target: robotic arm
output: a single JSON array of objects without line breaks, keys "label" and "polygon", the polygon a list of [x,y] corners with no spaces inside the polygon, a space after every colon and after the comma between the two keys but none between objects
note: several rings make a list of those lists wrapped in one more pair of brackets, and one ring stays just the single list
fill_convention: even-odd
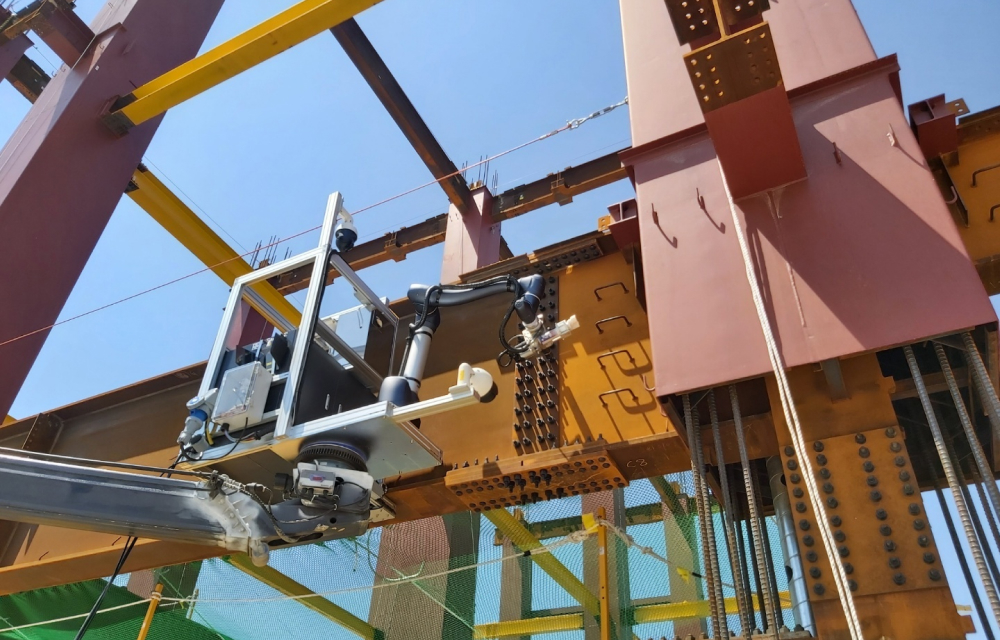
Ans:
[{"label": "robotic arm", "polygon": [[[502,350],[497,360],[504,366],[516,360],[534,357],[580,326],[575,315],[546,329],[542,317],[538,312],[545,280],[540,274],[517,279],[509,275],[480,282],[458,285],[411,285],[407,295],[416,308],[416,317],[410,327],[400,375],[387,377],[380,388],[379,400],[402,406],[416,402],[432,339],[440,324],[440,308],[457,306],[506,293],[513,293],[513,299],[501,321],[498,334]],[[472,382],[475,387],[477,378],[486,386],[480,393],[482,403],[491,401],[496,396],[496,387],[488,373],[481,369],[472,368]],[[518,316],[522,330],[516,343],[506,337],[506,326],[514,312]]]}]

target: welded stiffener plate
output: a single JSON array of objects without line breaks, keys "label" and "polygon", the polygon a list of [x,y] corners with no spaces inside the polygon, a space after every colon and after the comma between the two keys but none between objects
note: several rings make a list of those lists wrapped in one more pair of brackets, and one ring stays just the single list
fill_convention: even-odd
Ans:
[{"label": "welded stiffener plate", "polygon": [[[819,487],[837,544],[837,552],[856,596],[870,595],[946,586],[944,573],[924,509],[919,487],[898,426],[807,442]],[[791,447],[785,446],[782,452],[785,478],[811,600],[838,599],[837,590],[818,529],[817,508],[808,500],[800,462]]]},{"label": "welded stiffener plate", "polygon": [[504,460],[452,470],[445,477],[446,487],[472,511],[477,512],[584,494],[628,486],[628,481],[605,448],[591,445],[587,447],[566,447],[519,458]]},{"label": "welded stiffener plate", "polygon": [[684,61],[703,113],[711,111],[781,85],[783,81],[769,26],[766,22],[684,55]]}]

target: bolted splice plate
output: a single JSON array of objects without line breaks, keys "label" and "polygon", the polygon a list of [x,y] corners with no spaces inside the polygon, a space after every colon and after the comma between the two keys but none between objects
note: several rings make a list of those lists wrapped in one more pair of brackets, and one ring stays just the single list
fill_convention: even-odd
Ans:
[{"label": "bolted splice plate", "polygon": [[714,6],[712,0],[664,0],[680,44],[686,44],[713,34],[720,34]]},{"label": "bolted splice plate", "polygon": [[729,26],[733,26],[759,15],[770,8],[768,0],[718,0],[721,14],[725,23]]},{"label": "bolted splice plate", "polygon": [[782,78],[768,23],[763,23],[725,39],[684,55],[685,64],[703,112],[708,112],[757,94],[769,89],[782,85]]},{"label": "bolted splice plate", "polygon": [[470,510],[478,512],[612,489],[626,487],[629,482],[605,449],[592,445],[579,448],[562,448],[522,457],[452,470],[445,477],[446,487]]}]

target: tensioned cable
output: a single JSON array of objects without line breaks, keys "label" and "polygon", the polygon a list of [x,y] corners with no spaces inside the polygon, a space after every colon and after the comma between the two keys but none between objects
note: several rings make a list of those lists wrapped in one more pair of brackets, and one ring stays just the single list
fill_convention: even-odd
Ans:
[{"label": "tensioned cable", "polygon": [[[277,240],[257,248],[181,276],[90,310],[33,330],[1,342],[0,347],[10,344],[118,305],[209,271],[233,261],[241,259],[257,251],[275,246],[323,228],[320,224]],[[507,150],[481,160],[466,167],[361,208],[351,212],[354,216],[416,192],[454,177],[469,169],[489,162],[566,131],[575,129],[588,121],[606,114],[629,103],[627,97],[621,101],[581,118],[568,121],[565,125],[536,138],[520,144]]]},{"label": "tensioned cable", "polygon": [[[829,521],[825,514],[824,503],[815,479],[812,462],[805,445],[805,439],[785,367],[784,360],[777,343],[775,333],[768,316],[745,230],[741,221],[723,169],[720,163],[719,170],[733,220],[735,232],[741,252],[755,308],[765,341],[770,362],[776,379],[784,417],[790,433],[794,450],[802,468],[802,474],[809,497],[816,511],[816,519],[825,552],[832,571],[838,594],[848,625],[848,629],[853,640],[863,640],[861,623],[857,613],[845,570],[838,556],[837,548]],[[762,582],[767,580],[767,576],[762,576]]]}]

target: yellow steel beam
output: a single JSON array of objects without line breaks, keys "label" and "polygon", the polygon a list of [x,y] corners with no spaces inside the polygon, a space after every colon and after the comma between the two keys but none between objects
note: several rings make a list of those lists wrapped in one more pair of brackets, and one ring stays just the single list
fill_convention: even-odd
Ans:
[{"label": "yellow steel beam", "polygon": [[1,420],[0,421],[0,426],[10,424],[17,421],[13,416],[7,415],[6,416],[6,417]]},{"label": "yellow steel beam", "polygon": [[[596,618],[600,616],[600,605],[598,600],[582,582],[551,553],[532,554],[530,558],[558,584],[580,603],[584,610]],[[544,547],[524,525],[504,509],[494,509],[483,513],[512,543],[522,551],[532,551]]]},{"label": "yellow steel beam", "polygon": [[[480,640],[578,630],[584,628],[583,613],[571,613],[476,625],[473,638]],[[633,611],[632,624],[639,624],[682,620],[696,618],[703,618],[709,616],[709,605],[707,601],[684,602],[644,605],[636,606]],[[735,597],[725,598],[726,610],[735,612],[737,605]],[[788,591],[779,593],[781,605],[788,608],[791,604]],[[756,597],[751,597],[755,610],[759,610],[759,603]]]},{"label": "yellow steel beam", "polygon": [[127,103],[110,117],[124,116],[128,121],[125,125],[138,125],[203,92],[352,17],[379,2],[379,0],[302,0],[293,6],[245,32],[137,88],[118,103]]},{"label": "yellow steel beam", "polygon": [[[132,183],[134,187],[126,193],[168,232],[178,240],[227,284],[233,285],[237,277],[251,273],[251,266],[145,167],[141,167],[133,173]],[[251,285],[252,289],[269,305],[289,321],[298,325],[301,319],[300,312],[266,281]],[[267,320],[277,326],[285,325],[264,309],[258,309]]]},{"label": "yellow steel beam", "polygon": [[[633,616],[634,624],[639,624],[697,618],[702,618],[709,615],[709,604],[707,600],[698,601],[645,605],[635,607]],[[738,611],[738,604],[735,597],[725,598],[725,607],[727,611]],[[779,599],[783,607],[791,606],[789,592],[779,592]],[[755,611],[760,609],[757,596],[750,596]]]},{"label": "yellow steel beam", "polygon": [[583,628],[583,613],[576,613],[517,620],[477,625],[474,629],[473,639],[482,640],[496,638],[552,633],[556,632],[578,630]]},{"label": "yellow steel beam", "polygon": [[242,554],[231,556],[228,560],[231,565],[284,595],[296,597],[298,603],[316,612],[365,640],[375,640],[382,637],[381,633],[365,621],[323,597],[317,595],[308,588],[273,568],[267,566],[261,567],[254,566],[248,556]]}]

